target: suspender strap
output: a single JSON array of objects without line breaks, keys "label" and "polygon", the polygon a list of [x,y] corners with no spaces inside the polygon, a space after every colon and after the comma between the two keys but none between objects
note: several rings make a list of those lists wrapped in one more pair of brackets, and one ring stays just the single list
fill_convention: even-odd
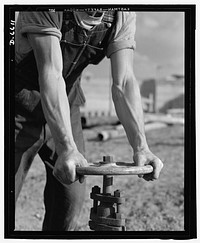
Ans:
[{"label": "suspender strap", "polygon": [[117,11],[106,11],[104,14],[102,21],[108,23],[113,23],[115,19],[114,16],[115,18],[115,12]]}]

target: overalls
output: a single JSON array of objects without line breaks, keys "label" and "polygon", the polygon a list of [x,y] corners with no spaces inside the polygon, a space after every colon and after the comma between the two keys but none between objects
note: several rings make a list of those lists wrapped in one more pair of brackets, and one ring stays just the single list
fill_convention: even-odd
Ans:
[{"label": "overalls", "polygon": [[[15,76],[15,191],[16,201],[19,194],[28,171],[35,156],[38,153],[42,161],[47,161],[54,165],[57,158],[55,147],[49,128],[45,120],[41,106],[38,79],[38,74],[35,59],[32,50],[26,58],[16,65]],[[83,69],[89,64],[98,64],[105,56],[106,48],[115,30],[115,12],[111,11],[106,12],[104,17],[102,23],[90,31],[84,29],[76,24],[73,12],[64,11],[63,16],[61,48],[63,59],[63,76],[66,83],[66,87],[70,106],[70,113],[73,136],[76,144],[79,151],[84,155],[84,145],[79,106],[84,103],[85,99],[80,86],[80,79]],[[84,202],[85,190],[85,181],[82,185],[77,181],[69,185],[64,186],[53,177],[52,170],[45,165],[46,173],[46,183],[44,191],[44,195],[45,215],[43,223],[43,231],[68,231],[76,229],[78,219]]]}]

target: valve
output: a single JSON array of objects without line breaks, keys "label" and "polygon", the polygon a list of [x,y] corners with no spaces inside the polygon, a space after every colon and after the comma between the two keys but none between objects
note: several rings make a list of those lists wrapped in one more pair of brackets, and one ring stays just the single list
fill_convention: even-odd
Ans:
[{"label": "valve", "polygon": [[144,166],[135,166],[131,163],[119,162],[114,162],[113,157],[111,156],[104,156],[102,161],[98,163],[89,165],[88,167],[77,167],[76,170],[78,174],[85,175],[103,175],[103,187],[102,192],[100,186],[94,186],[90,194],[90,198],[93,199],[93,207],[91,208],[89,225],[91,230],[98,231],[126,231],[125,220],[123,217],[121,208],[123,203],[125,199],[120,196],[120,192],[121,191],[117,190],[112,193],[113,175],[144,174],[151,173],[153,170],[152,166],[148,165]]}]

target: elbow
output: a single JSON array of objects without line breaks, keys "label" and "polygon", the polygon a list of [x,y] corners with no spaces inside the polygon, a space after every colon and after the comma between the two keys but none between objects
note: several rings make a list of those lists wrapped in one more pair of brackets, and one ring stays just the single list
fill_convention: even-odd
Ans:
[{"label": "elbow", "polygon": [[48,69],[39,74],[39,79],[40,91],[46,91],[50,89],[56,91],[58,87],[58,86],[62,85],[64,89],[65,88],[65,84],[62,76],[62,72],[58,72],[58,71],[52,69]]},{"label": "elbow", "polygon": [[120,100],[124,98],[125,97],[126,89],[128,88],[126,88],[128,84],[130,81],[127,79],[122,79],[124,80],[120,80],[120,82],[116,82],[114,81],[111,88],[113,101],[115,102]]},{"label": "elbow", "polygon": [[137,81],[133,73],[128,73],[122,78],[117,80],[113,80],[112,90],[112,94],[113,100],[114,102],[118,101],[122,99],[130,98],[136,94],[139,93],[139,86]]},{"label": "elbow", "polygon": [[124,93],[128,90],[132,90],[136,87],[138,86],[137,80],[136,79],[133,73],[131,72],[127,72],[126,74],[121,77],[116,77],[118,78],[113,79],[112,92],[121,91],[119,92]]}]

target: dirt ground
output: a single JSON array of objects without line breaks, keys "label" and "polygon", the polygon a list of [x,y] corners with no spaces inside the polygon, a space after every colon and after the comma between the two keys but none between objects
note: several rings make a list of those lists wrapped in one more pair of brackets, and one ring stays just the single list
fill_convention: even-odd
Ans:
[{"label": "dirt ground", "polygon": [[[154,182],[147,182],[135,176],[114,176],[114,189],[120,189],[122,197],[126,198],[122,208],[123,215],[127,220],[126,225],[127,231],[180,231],[184,230],[184,137],[183,126],[176,125],[147,132],[147,139],[151,150],[163,160],[164,167],[159,179]],[[43,164],[37,156],[27,177],[16,206],[15,227],[16,231],[40,231],[44,215],[43,192],[45,181],[45,173]],[[129,145],[126,137],[112,139],[104,142],[96,140],[98,131],[108,127],[94,127],[91,129],[84,129],[85,142],[86,148],[86,157],[89,162],[97,162],[101,160],[104,155],[113,155],[115,160],[128,162],[132,160],[132,151]],[[88,225],[90,209],[93,205],[89,195],[93,186],[96,185],[102,186],[102,176],[87,176],[87,188],[84,205],[81,216],[78,223],[78,231],[90,231]]]}]

